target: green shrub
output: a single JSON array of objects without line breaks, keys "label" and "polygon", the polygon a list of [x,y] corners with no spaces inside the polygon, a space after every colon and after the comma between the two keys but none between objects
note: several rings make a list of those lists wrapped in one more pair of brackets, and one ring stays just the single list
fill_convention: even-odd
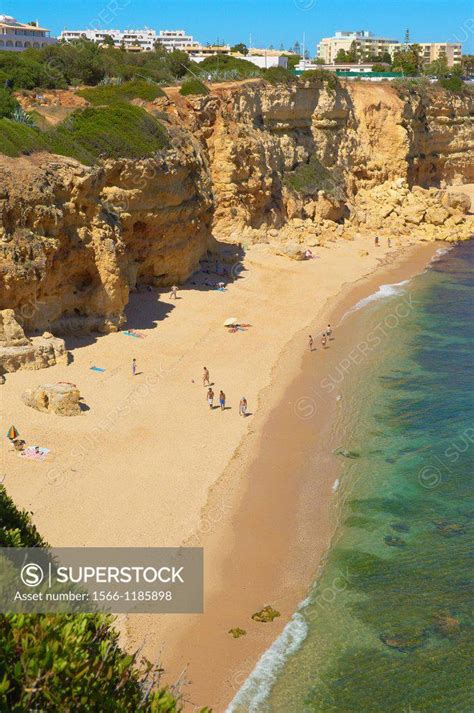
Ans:
[{"label": "green shrub", "polygon": [[118,84],[105,84],[81,90],[76,93],[95,106],[102,105],[110,105],[120,103],[127,103],[134,99],[141,99],[147,101],[152,101],[160,96],[165,96],[163,90],[155,83],[144,80],[138,79]]},{"label": "green shrub", "polygon": [[11,94],[8,90],[0,87],[0,117],[10,117],[15,110],[19,108],[19,104],[15,98]]},{"label": "green shrub", "polygon": [[207,76],[209,74],[230,72],[235,73],[234,76],[239,79],[250,77],[260,76],[264,73],[258,67],[249,61],[244,59],[233,57],[229,55],[215,56],[206,58],[204,61],[193,67],[193,71],[198,72]]},{"label": "green shrub", "polygon": [[439,79],[439,85],[449,92],[454,93],[460,94],[464,93],[465,88],[465,84],[459,76],[452,76],[448,78]]},{"label": "green shrub", "polygon": [[[27,615],[22,614],[1,614],[0,619],[0,710],[22,713],[28,711],[74,711],[78,713],[178,713],[182,707],[168,689],[149,691],[151,684],[157,681],[158,672],[146,661],[139,670],[136,655],[128,655],[119,648],[117,633],[112,629],[113,617],[100,614]],[[2,546],[25,547],[44,547],[45,543],[31,523],[26,512],[18,510],[6,493],[4,487],[0,485],[0,542]]]},{"label": "green shrub", "polygon": [[342,178],[336,171],[330,172],[314,155],[310,158],[309,162],[298,167],[293,171],[286,174],[283,180],[284,185],[297,193],[304,195],[315,195],[319,190],[323,190],[340,200],[344,200],[345,197]]},{"label": "green shrub", "polygon": [[265,72],[263,74],[264,79],[274,85],[279,84],[287,84],[296,83],[298,80],[295,74],[294,74],[289,70],[283,67],[273,67],[263,71]]},{"label": "green shrub", "polygon": [[168,145],[168,134],[158,120],[139,107],[120,103],[106,108],[92,107],[74,112],[61,124],[56,128],[43,131],[6,119],[0,119],[0,152],[10,156],[15,156],[40,150],[46,150],[56,154],[73,157],[85,164],[93,164],[99,157],[124,158],[138,158],[156,153]]},{"label": "green shrub", "polygon": [[181,86],[180,90],[180,94],[184,96],[195,95],[205,95],[209,94],[209,90],[205,84],[199,80],[193,77],[185,80]]},{"label": "green shrub", "polygon": [[324,85],[330,90],[335,90],[340,84],[339,80],[335,72],[330,71],[322,69],[318,69],[314,70],[309,70],[304,72],[301,76],[302,79],[316,82],[320,82],[322,86]]}]

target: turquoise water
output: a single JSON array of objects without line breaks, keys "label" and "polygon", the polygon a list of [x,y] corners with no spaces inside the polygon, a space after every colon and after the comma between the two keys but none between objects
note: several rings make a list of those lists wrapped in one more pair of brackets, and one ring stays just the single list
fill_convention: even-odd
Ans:
[{"label": "turquoise water", "polygon": [[466,712],[474,710],[472,605],[474,600],[472,475],[474,459],[474,384],[473,353],[474,331],[474,243],[460,245],[439,257],[424,274],[350,315],[363,339],[376,331],[381,341],[338,387],[344,407],[338,433],[345,435],[344,447],[359,456],[345,461],[337,498],[338,531],[319,578],[308,599],[246,687],[248,693],[233,710],[271,713],[362,712]]}]

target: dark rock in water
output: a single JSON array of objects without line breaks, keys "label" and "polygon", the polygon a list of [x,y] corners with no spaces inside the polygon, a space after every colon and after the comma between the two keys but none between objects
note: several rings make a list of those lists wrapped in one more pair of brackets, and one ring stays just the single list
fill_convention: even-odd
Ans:
[{"label": "dark rock in water", "polygon": [[246,631],[238,627],[236,627],[229,630],[228,633],[232,635],[234,639],[240,638],[242,636],[246,635]]},{"label": "dark rock in water", "polygon": [[385,462],[393,464],[396,463],[397,459],[393,457],[389,457],[385,459]]},{"label": "dark rock in water", "polygon": [[426,632],[421,632],[423,633],[406,636],[397,634],[393,635],[380,635],[381,641],[387,646],[403,653],[409,653],[424,645],[426,637]]},{"label": "dark rock in water", "polygon": [[271,622],[276,618],[280,616],[280,612],[274,609],[269,605],[268,605],[258,612],[254,613],[251,618],[255,621],[264,623]]},{"label": "dark rock in water", "polygon": [[390,546],[395,547],[404,547],[406,543],[400,538],[389,535],[388,535],[384,537],[384,539],[385,543]]},{"label": "dark rock in water", "polygon": [[346,458],[353,459],[359,458],[360,454],[356,452],[350,451],[347,450],[342,448],[338,448],[332,452],[336,455],[340,455]]},{"label": "dark rock in water", "polygon": [[393,523],[389,526],[396,531],[401,532],[409,532],[410,530],[410,526],[404,523]]},{"label": "dark rock in water", "polygon": [[450,637],[458,635],[460,632],[460,623],[458,619],[448,614],[442,612],[438,612],[433,615],[434,622],[435,622],[434,626],[437,632],[445,636]]},{"label": "dark rock in water", "polygon": [[445,537],[449,537],[461,535],[465,535],[465,528],[460,524],[454,523],[450,523],[446,521],[434,521],[437,530],[441,535]]}]

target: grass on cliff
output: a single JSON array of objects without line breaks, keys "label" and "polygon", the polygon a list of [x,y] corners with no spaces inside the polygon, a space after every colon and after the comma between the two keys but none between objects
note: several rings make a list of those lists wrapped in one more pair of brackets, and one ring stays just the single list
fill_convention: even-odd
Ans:
[{"label": "grass on cliff", "polygon": [[285,186],[299,194],[304,195],[315,195],[319,190],[323,190],[338,200],[344,200],[345,197],[344,193],[342,180],[335,172],[328,169],[313,155],[307,163],[300,166],[293,171],[286,173],[283,180]]},{"label": "grass on cliff", "polygon": [[118,84],[108,84],[85,88],[76,93],[85,99],[95,106],[106,105],[114,105],[118,103],[128,103],[135,99],[139,99],[150,102],[159,97],[165,96],[164,92],[156,83],[148,82],[144,80],[135,80]]},{"label": "grass on cliff", "polygon": [[208,87],[204,83],[199,80],[195,78],[191,78],[184,81],[180,89],[180,94],[184,96],[200,95],[204,96],[210,94]]},{"label": "grass on cliff", "polygon": [[[102,614],[76,614],[46,615],[2,614],[0,618],[0,638],[2,642],[0,649],[0,711],[76,711],[86,713],[97,711],[124,713],[178,713],[182,707],[168,689],[154,690],[146,693],[160,674],[148,663],[139,671],[136,655],[129,655],[119,647],[117,634],[112,627],[113,618]],[[6,493],[4,487],[0,485],[0,546],[5,547],[46,547],[25,511],[19,511]],[[206,708],[200,713],[210,713]]]},{"label": "grass on cliff", "polygon": [[58,127],[44,131],[26,126],[7,119],[0,119],[0,152],[12,157],[43,150],[56,154],[72,157],[88,165],[93,164],[99,157],[122,158],[137,158],[150,155],[163,149],[168,145],[168,136],[166,130],[155,118],[140,107],[120,103],[109,107],[92,107],[74,112]]}]

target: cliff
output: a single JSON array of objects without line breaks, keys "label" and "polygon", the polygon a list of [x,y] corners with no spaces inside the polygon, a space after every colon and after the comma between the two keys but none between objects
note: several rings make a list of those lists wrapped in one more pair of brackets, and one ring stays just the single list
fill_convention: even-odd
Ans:
[{"label": "cliff", "polygon": [[474,181],[473,95],[458,97],[438,90],[426,98],[412,92],[401,97],[390,84],[351,83],[331,91],[316,82],[272,86],[259,79],[236,84],[218,85],[209,96],[183,98],[174,88],[152,103],[138,102],[161,119],[171,138],[171,148],[137,161],[104,159],[90,169],[72,159],[40,153],[13,159],[0,157],[0,308],[11,308],[27,331],[47,329],[56,333],[115,330],[124,322],[123,313],[130,291],[141,283],[159,286],[185,281],[198,265],[200,256],[217,247],[214,238],[247,243],[260,241],[310,246],[340,237],[348,239],[365,229],[389,236],[415,235],[421,239],[461,240],[474,233],[467,198],[445,194],[445,185]]}]

